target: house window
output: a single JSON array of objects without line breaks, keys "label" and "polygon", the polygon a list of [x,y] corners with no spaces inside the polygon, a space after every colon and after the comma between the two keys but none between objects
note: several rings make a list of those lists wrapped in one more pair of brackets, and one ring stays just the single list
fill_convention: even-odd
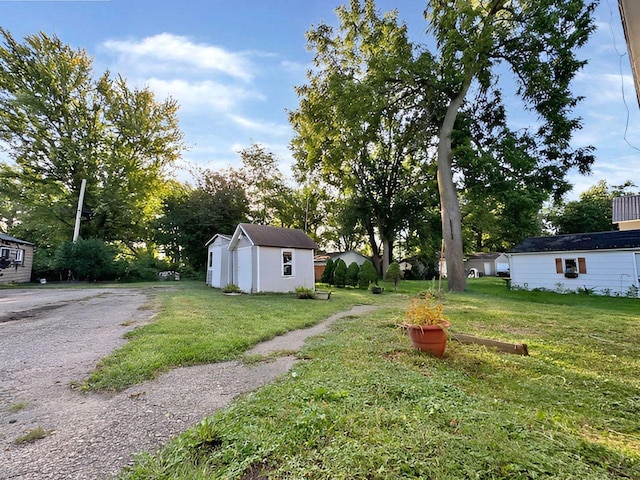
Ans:
[{"label": "house window", "polygon": [[563,274],[567,278],[577,278],[581,274],[587,274],[586,263],[586,258],[582,257],[576,258],[569,258],[565,259],[557,258],[555,259],[556,269],[557,274]]},{"label": "house window", "polygon": [[5,247],[1,247],[0,250],[0,258],[6,259],[8,260],[10,256],[10,249]]},{"label": "house window", "polygon": [[17,249],[16,251],[16,255],[15,262],[17,263],[24,264],[24,252],[26,252],[22,249]]},{"label": "house window", "polygon": [[213,267],[213,252],[209,252],[209,267]]},{"label": "house window", "polygon": [[293,263],[294,252],[290,250],[282,250],[282,275],[286,277],[289,276],[289,277],[294,276]]}]

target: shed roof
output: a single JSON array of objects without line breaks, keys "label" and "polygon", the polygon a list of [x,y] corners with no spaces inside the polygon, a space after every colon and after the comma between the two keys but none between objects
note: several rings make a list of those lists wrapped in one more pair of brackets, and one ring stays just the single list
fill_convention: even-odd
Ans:
[{"label": "shed roof", "polygon": [[14,237],[4,234],[0,233],[0,240],[2,240],[6,242],[21,243],[19,244],[33,245],[33,243],[18,239]]},{"label": "shed roof", "polygon": [[630,230],[626,231],[613,231],[589,233],[573,234],[555,236],[535,237],[528,238],[511,250],[511,253],[567,251],[604,250],[631,248],[640,248],[640,230]]},{"label": "shed roof", "polygon": [[467,260],[494,260],[503,255],[503,253],[497,252],[481,252],[470,255]]},{"label": "shed roof", "polygon": [[215,239],[219,237],[225,240],[230,241],[231,239],[231,235],[223,234],[220,233],[216,234],[210,239],[205,243],[205,246],[208,246],[215,241]]},{"label": "shed roof", "polygon": [[[312,250],[317,248],[316,243],[302,230],[263,225],[244,223],[240,223],[237,229],[241,229],[253,244],[257,246],[265,246],[291,248],[308,249]],[[234,234],[234,241],[237,235],[238,230]]]}]

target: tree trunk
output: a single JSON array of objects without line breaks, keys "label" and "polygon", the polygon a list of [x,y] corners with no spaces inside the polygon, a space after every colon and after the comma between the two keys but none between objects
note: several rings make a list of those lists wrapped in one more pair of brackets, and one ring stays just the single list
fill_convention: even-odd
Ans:
[{"label": "tree trunk", "polygon": [[466,287],[466,276],[464,271],[462,235],[460,206],[455,184],[453,180],[452,161],[451,156],[452,142],[451,138],[458,111],[462,104],[470,84],[470,79],[464,81],[460,92],[448,105],[445,117],[439,134],[438,155],[437,176],[441,207],[442,230],[445,247],[445,255],[447,267],[447,278],[449,291],[464,291]]},{"label": "tree trunk", "polygon": [[383,245],[382,260],[382,270],[381,275],[384,277],[390,264],[391,250],[392,241],[391,243],[387,238],[383,238],[382,241]]},{"label": "tree trunk", "polygon": [[381,262],[379,248],[375,236],[375,231],[372,222],[366,222],[366,228],[369,239],[369,241],[372,251],[372,261],[377,272],[379,276],[380,274]]}]

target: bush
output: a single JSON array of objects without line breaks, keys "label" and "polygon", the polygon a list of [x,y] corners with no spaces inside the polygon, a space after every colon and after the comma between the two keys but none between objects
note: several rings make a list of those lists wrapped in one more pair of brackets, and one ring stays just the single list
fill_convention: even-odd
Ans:
[{"label": "bush", "polygon": [[397,287],[402,275],[398,262],[392,262],[387,269],[385,275],[385,279],[394,283],[394,290],[397,291]]},{"label": "bush", "polygon": [[375,283],[377,286],[378,279],[378,275],[372,262],[367,260],[361,265],[358,277],[358,283],[359,287],[364,289],[368,288],[371,283]]},{"label": "bush", "polygon": [[345,286],[347,269],[346,264],[341,258],[336,263],[334,274],[334,282],[336,286],[340,288]]},{"label": "bush", "polygon": [[107,245],[99,239],[81,239],[74,243],[70,241],[63,244],[56,250],[54,261],[55,267],[61,270],[71,271],[74,277],[80,280],[107,280],[115,278],[117,271],[117,266],[115,260],[115,249]]},{"label": "bush", "polygon": [[360,268],[356,262],[352,262],[347,268],[346,277],[346,285],[353,286],[353,287],[357,286],[358,282],[358,276]]},{"label": "bush", "polygon": [[321,276],[321,282],[330,285],[334,284],[333,283],[333,278],[335,266],[335,264],[331,258],[329,258],[326,263],[326,265]]},{"label": "bush", "polygon": [[156,259],[150,252],[143,252],[129,262],[127,262],[121,275],[121,278],[126,281],[153,281],[158,279],[158,273],[162,271],[172,270],[168,261]]}]

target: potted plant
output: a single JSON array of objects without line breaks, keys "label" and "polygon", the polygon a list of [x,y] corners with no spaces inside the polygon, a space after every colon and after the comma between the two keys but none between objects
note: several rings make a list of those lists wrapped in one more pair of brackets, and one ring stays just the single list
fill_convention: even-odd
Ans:
[{"label": "potted plant", "polygon": [[443,304],[434,298],[428,291],[423,298],[412,299],[411,307],[406,311],[405,317],[406,321],[401,325],[406,329],[414,347],[438,357],[442,357],[446,348],[447,338],[447,329],[451,326],[450,322],[446,319],[443,313]]}]

